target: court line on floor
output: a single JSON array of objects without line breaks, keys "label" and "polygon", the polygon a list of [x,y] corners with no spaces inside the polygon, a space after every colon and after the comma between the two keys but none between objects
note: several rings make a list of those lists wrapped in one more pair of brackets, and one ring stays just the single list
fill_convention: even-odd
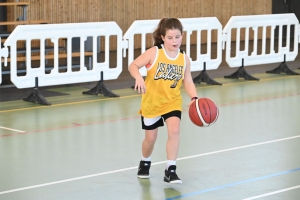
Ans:
[{"label": "court line on floor", "polygon": [[[270,178],[274,177],[291,173],[295,172],[300,171],[300,168],[295,168],[297,169],[288,170],[272,174],[267,175],[245,180],[232,183],[211,188],[194,192],[177,196],[169,198],[166,198],[166,200],[180,199],[197,195],[205,193],[222,189],[236,186],[244,184],[253,182]],[[249,200],[251,199],[246,199]]]},{"label": "court line on floor", "polygon": [[[112,174],[131,170],[139,168],[137,166],[133,167],[125,168],[122,169],[105,172],[89,175],[73,178],[57,181],[41,184],[25,187],[9,190],[4,191],[0,192],[0,195],[17,192],[32,189],[48,186],[53,185],[69,182],[85,179],[90,178],[111,174]],[[289,140],[293,139],[300,138],[300,135],[296,135],[298,136],[295,136],[284,138],[263,142],[247,145],[232,148],[221,150],[206,153],[190,156],[179,158],[176,160],[184,160],[199,157],[215,154],[231,151],[236,150],[243,149],[256,146],[273,143]],[[164,164],[167,162],[165,161],[159,161],[161,162],[156,162],[151,164],[152,166],[155,165]]]},{"label": "court line on floor", "polygon": [[[65,129],[78,127],[79,123],[75,123],[75,122],[71,125],[66,125],[68,126],[50,128],[37,130],[28,131],[22,132],[15,134],[10,134],[0,135],[0,138],[4,138],[13,136],[29,134],[34,133],[39,133],[48,131],[52,131]],[[218,106],[227,106],[240,104],[256,102],[270,100],[270,99],[287,98],[285,97],[299,96],[300,94],[300,93],[297,93],[293,94],[289,94],[287,95],[270,97],[258,99],[245,101],[235,102],[225,104],[221,104]],[[80,126],[86,126],[90,125],[103,124],[107,123],[120,121],[125,120],[129,120],[137,118],[140,118],[140,115],[136,116],[127,118],[116,119],[92,122],[84,124],[81,123]],[[182,112],[186,112],[189,110],[187,109],[183,109]]]},{"label": "court line on floor", "polygon": [[300,185],[292,187],[291,187],[280,190],[275,191],[273,192],[267,193],[260,195],[244,199],[242,200],[251,200],[258,199],[262,197],[270,196],[276,194],[285,192],[296,189],[300,188]]},{"label": "court line on floor", "polygon": [[289,140],[293,139],[300,138],[300,135],[295,136],[291,137],[290,137],[274,140],[263,142],[248,145],[240,146],[223,150],[215,151],[202,154],[198,155],[191,156],[187,156],[182,158],[178,158],[177,160],[184,160],[193,158],[198,157],[209,155],[220,153],[236,150],[241,149],[257,146],[278,142]]},{"label": "court line on floor", "polygon": [[8,134],[0,135],[0,138],[4,138],[14,136],[20,135],[24,135],[36,133],[43,133],[49,131],[54,131],[68,129],[75,128],[81,126],[81,127],[84,126],[96,125],[109,123],[121,121],[130,120],[138,118],[140,118],[140,115],[131,117],[125,118],[123,118],[108,120],[99,121],[87,123],[71,123],[71,125],[64,126],[51,128],[43,129],[29,131],[19,132],[21,133]]},{"label": "court line on floor", "polygon": [[0,129],[3,129],[16,132],[23,133],[27,131],[23,131],[19,130],[6,127],[4,127],[0,126]]},{"label": "court line on floor", "polygon": [[[0,113],[12,112],[28,110],[34,109],[47,108],[55,107],[60,106],[73,105],[78,104],[95,102],[109,100],[115,100],[125,98],[130,98],[138,96],[141,96],[141,94],[131,94],[133,95],[124,96],[116,98],[105,98],[101,99],[89,100],[73,102],[64,103],[58,104],[54,104],[50,106],[40,106],[25,108],[21,108],[9,110],[0,110]],[[299,76],[288,76],[284,77],[280,76],[282,77],[273,78],[261,79],[258,81],[247,81],[241,82],[225,83],[221,86],[229,86],[238,84],[251,83],[257,83],[261,82],[275,80],[280,79],[291,78],[295,78]],[[221,87],[218,85],[206,85],[203,87],[198,87],[196,84],[196,89],[202,88],[213,87]]]}]

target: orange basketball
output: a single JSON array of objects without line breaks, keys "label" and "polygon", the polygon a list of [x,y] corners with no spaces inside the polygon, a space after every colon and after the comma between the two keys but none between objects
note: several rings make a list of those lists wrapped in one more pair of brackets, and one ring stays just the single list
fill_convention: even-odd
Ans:
[{"label": "orange basketball", "polygon": [[200,98],[198,99],[197,99],[190,105],[189,110],[189,116],[192,122],[196,125],[202,127],[206,127],[212,124],[217,120],[219,113],[219,111],[217,105],[216,106],[215,102],[208,98]]}]

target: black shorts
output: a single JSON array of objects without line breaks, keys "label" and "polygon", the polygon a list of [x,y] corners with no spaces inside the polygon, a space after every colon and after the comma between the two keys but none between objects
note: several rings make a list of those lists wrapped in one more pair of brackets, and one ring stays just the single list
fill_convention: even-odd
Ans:
[{"label": "black shorts", "polygon": [[164,126],[164,121],[170,117],[174,117],[174,116],[179,118],[180,120],[181,118],[181,111],[177,110],[164,114],[163,114],[159,120],[153,124],[148,126],[146,125],[145,125],[144,121],[144,117],[142,116],[141,115],[142,129],[147,130],[153,130],[159,127]]}]

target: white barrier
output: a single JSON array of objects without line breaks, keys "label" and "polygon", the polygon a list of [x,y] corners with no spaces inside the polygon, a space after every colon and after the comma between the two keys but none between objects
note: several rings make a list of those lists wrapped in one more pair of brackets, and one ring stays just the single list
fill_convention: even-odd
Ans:
[{"label": "white barrier", "polygon": [[[159,20],[137,20],[135,21],[134,21],[126,32],[123,37],[124,40],[127,40],[128,44],[127,47],[124,48],[124,58],[126,55],[126,48],[128,48],[128,67],[135,58],[134,57],[134,48],[135,50],[134,43],[134,35],[139,34],[141,34],[141,54],[146,51],[146,34],[148,33],[152,33],[155,29],[157,26],[159,22]],[[144,76],[148,73],[147,72],[145,67],[144,67],[140,69],[140,73]]]},{"label": "white barrier", "polygon": [[[242,64],[242,60],[244,60],[244,65],[246,66],[262,64],[283,62],[286,55],[286,61],[294,61],[298,53],[298,43],[299,39],[298,26],[299,22],[295,15],[296,14],[270,14],[268,15],[235,16],[231,17],[229,21],[226,25],[223,30],[224,38],[224,45],[226,41],[226,61],[230,67],[240,67]],[[236,48],[234,57],[231,56],[232,34],[232,29],[236,29]],[[262,29],[262,45],[261,55],[257,51],[259,38],[258,37],[258,29],[260,26]],[[249,33],[250,29],[254,30],[254,35],[253,42],[254,44],[252,52],[249,52],[249,40],[250,42]],[[241,37],[241,28],[245,29],[245,49],[240,51]],[[271,28],[270,41],[270,52],[266,53],[267,28]],[[278,45],[278,52],[276,53],[274,49],[275,47],[275,28],[279,26]],[[282,42],[283,38],[283,26],[287,26],[286,41],[286,46],[283,46]],[[295,26],[294,33],[294,43],[292,44],[289,36],[291,32],[291,26]],[[291,47],[293,44],[293,49],[291,52]]]},{"label": "white barrier", "polygon": [[[114,22],[93,22],[91,23],[80,23],[58,24],[35,25],[17,26],[16,28],[4,43],[4,47],[10,47],[10,56],[11,80],[17,88],[28,88],[36,86],[35,79],[38,78],[38,86],[47,86],[85,82],[99,81],[101,72],[104,72],[104,80],[117,79],[122,71],[122,31],[118,25]],[[63,73],[59,73],[58,55],[59,51],[59,39],[63,38],[67,38],[67,49],[72,49],[71,41],[75,37],[80,38],[80,67],[79,71],[72,71],[72,52],[67,50],[67,71]],[[22,76],[17,76],[17,40],[26,40],[26,75]],[[46,74],[45,69],[45,39],[51,39],[51,41],[54,45],[54,67],[49,74]],[[40,67],[36,68],[32,68],[31,63],[31,40],[40,40]],[[110,50],[109,39],[110,36],[117,36],[117,65],[114,69],[109,67],[109,48]],[[93,37],[92,65],[94,66],[89,71],[84,64],[85,57],[84,42],[88,37]],[[105,38],[105,61],[101,63],[97,63],[97,37],[104,36]]]},{"label": "white barrier", "polygon": [[[196,59],[191,61],[191,71],[198,71],[203,70],[203,65],[205,61],[207,66],[207,70],[217,69],[222,61],[222,25],[216,17],[205,17],[203,18],[180,18],[179,20],[182,22],[186,36],[186,52],[189,57],[190,55],[191,44],[190,41],[190,36],[194,30],[197,32],[196,53]],[[158,24],[159,20],[135,20],[124,35],[123,39],[128,41],[128,66],[134,59],[134,35],[139,34],[141,35],[141,54],[146,50],[146,34],[153,33]],[[212,49],[212,30],[217,30],[217,57],[214,59],[212,59],[211,47]],[[205,54],[201,52],[201,31],[207,31],[207,51]],[[144,76],[147,74],[145,67],[140,69],[140,73]]]},{"label": "white barrier", "polygon": [[[194,30],[197,32],[196,53],[196,59],[191,61],[191,71],[199,71],[203,70],[204,63],[206,63],[206,70],[213,70],[218,68],[222,61],[222,25],[216,17],[203,17],[201,18],[191,18],[193,19],[186,18],[180,19],[183,25],[186,32],[186,52],[190,57],[190,36]],[[217,52],[216,59],[211,58],[215,56],[212,55],[212,44],[216,42],[212,42],[212,32],[213,30],[217,31],[216,54]],[[204,43],[207,47],[206,53],[201,53],[201,31],[207,31],[207,37]]]},{"label": "white barrier", "polygon": [[[7,48],[2,48],[2,44],[0,47],[0,85],[2,82],[2,58],[6,59],[5,60],[5,65],[7,65],[8,50]],[[1,38],[0,36],[0,40],[1,42]]]},{"label": "white barrier", "polygon": [[[104,80],[108,80],[117,79],[122,71],[122,49],[125,57],[128,49],[128,66],[134,59],[134,48],[135,50],[134,38],[137,34],[141,35],[141,54],[146,50],[146,38],[147,34],[152,34],[157,25],[160,20],[136,20],[124,35],[122,41],[122,31],[118,25],[114,22],[85,23],[34,25],[18,26],[9,37],[4,44],[5,48],[0,48],[0,57],[8,58],[8,54],[7,47],[10,47],[11,81],[19,88],[27,88],[36,86],[36,78],[38,78],[38,86],[49,86],[54,85],[96,81],[100,80],[100,72],[104,72]],[[195,18],[186,18],[178,19],[183,23],[186,39],[186,52],[190,57],[191,49],[191,35],[196,33],[196,56],[195,60],[191,60],[191,71],[201,71],[217,69],[222,61],[222,41],[226,52],[226,61],[230,67],[236,67],[272,63],[295,60],[298,53],[299,31],[299,24],[298,20],[294,14],[273,14],[269,15],[233,16],[229,21],[222,31],[222,24],[215,17]],[[71,39],[75,37],[80,37],[80,70],[72,72],[71,58],[72,58],[71,52],[68,52],[67,59],[67,72],[59,73],[58,59],[58,42],[60,38],[67,38],[67,49],[71,49]],[[22,76],[17,76],[17,40],[26,40],[26,75]],[[49,75],[45,73],[45,39],[50,39],[54,45],[54,67]],[[31,40],[36,39],[41,40],[40,47],[40,67],[36,68],[31,68]],[[84,42],[88,37],[92,37],[93,49],[92,57],[93,69],[89,70],[84,65]],[[114,68],[110,68],[109,61],[109,36],[117,36],[117,66]],[[101,63],[97,63],[97,41],[99,36],[105,37],[105,61]],[[236,31],[236,36],[235,41],[236,45],[235,56],[231,56],[232,34],[234,28]],[[216,59],[212,53],[212,30],[216,31]],[[259,39],[259,29],[262,30],[262,45],[261,54],[257,51]],[[241,34],[241,29],[245,30],[245,46],[244,50],[240,50],[240,46],[243,38]],[[253,51],[249,53],[249,43],[251,39],[249,31],[253,29]],[[274,51],[276,42],[275,33],[275,28],[278,28],[278,52]],[[291,32],[291,26],[294,26],[294,40],[292,44],[289,36]],[[285,47],[283,44],[283,30],[285,26],[287,30],[286,34]],[[201,52],[202,42],[207,46],[206,53]],[[270,40],[270,52],[267,54],[267,39]],[[207,37],[203,39],[201,35],[202,30],[207,32]],[[147,73],[145,68],[141,68],[141,72],[144,77]],[[271,33],[267,36],[268,29]],[[0,76],[0,83],[3,81]],[[1,72],[1,60],[0,67],[0,74]],[[206,69],[202,68],[207,65]]]}]

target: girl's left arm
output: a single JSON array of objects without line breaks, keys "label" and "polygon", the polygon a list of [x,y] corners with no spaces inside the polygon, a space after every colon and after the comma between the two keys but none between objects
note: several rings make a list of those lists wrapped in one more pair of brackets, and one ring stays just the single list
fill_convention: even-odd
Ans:
[{"label": "girl's left arm", "polygon": [[186,54],[185,57],[186,55],[185,61],[186,59],[186,67],[184,75],[184,79],[183,81],[185,89],[187,93],[191,99],[191,101],[188,106],[194,101],[194,99],[192,100],[193,97],[198,97],[195,85],[192,78],[190,67],[190,59]]}]

